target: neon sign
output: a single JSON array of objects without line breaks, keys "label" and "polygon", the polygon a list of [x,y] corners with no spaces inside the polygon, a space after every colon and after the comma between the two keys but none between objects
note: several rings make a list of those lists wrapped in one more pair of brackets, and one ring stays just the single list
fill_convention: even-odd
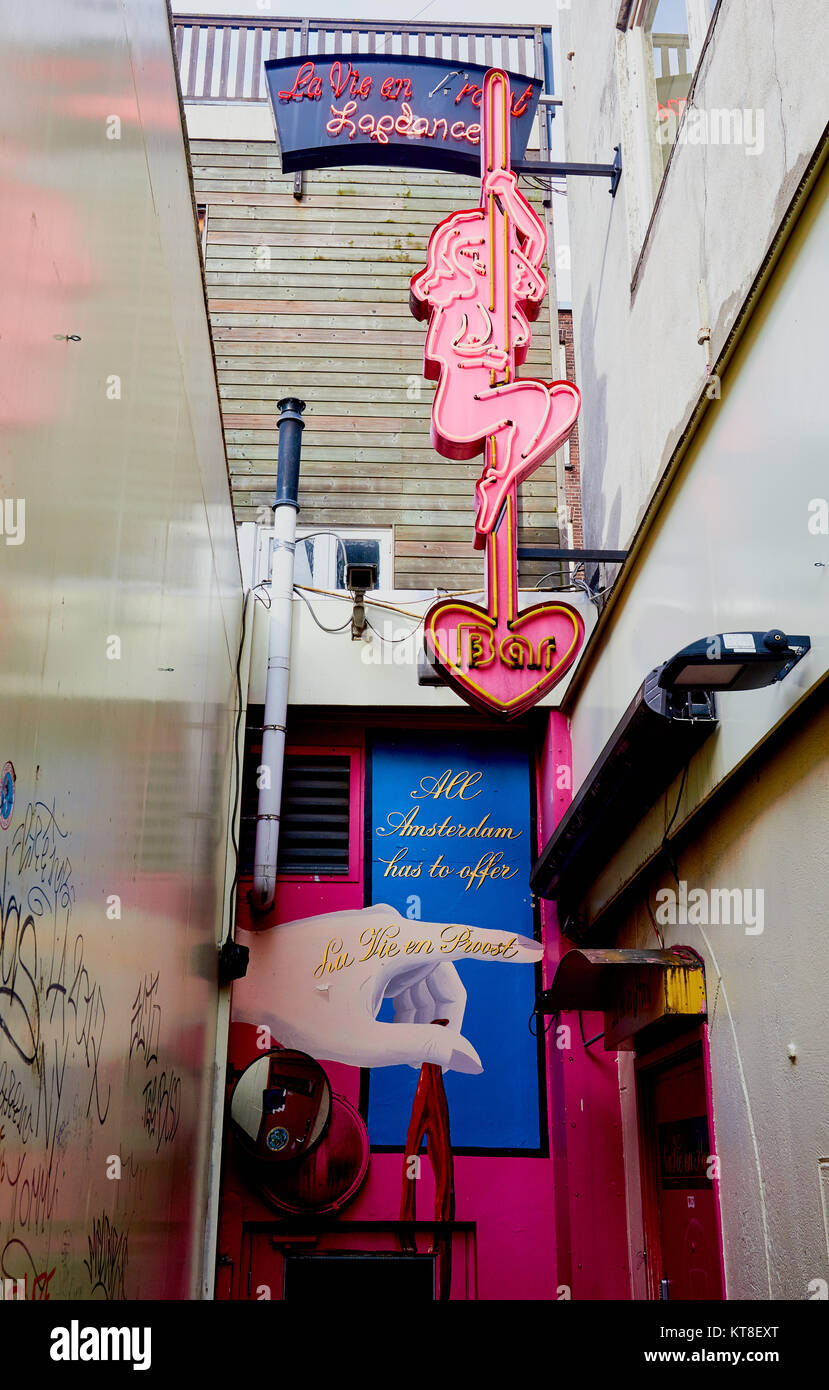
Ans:
[{"label": "neon sign", "polygon": [[[445,60],[382,54],[327,54],[310,57],[272,60],[264,63],[281,151],[283,171],[352,164],[406,165],[468,173],[478,172],[481,137],[481,113],[486,67],[464,63],[453,68]],[[515,92],[510,99],[511,142],[518,158],[524,154],[541,90],[541,80],[515,75]]]},{"label": "neon sign", "polygon": [[518,609],[516,546],[516,500],[514,488],[508,492],[502,524],[488,537],[486,560],[486,608],[468,600],[448,598],[433,605],[425,619],[425,639],[433,661],[448,682],[466,702],[491,714],[511,719],[529,709],[559,682],[576,658],[584,640],[584,622],[577,610],[562,601],[546,601]]},{"label": "neon sign", "polygon": [[531,337],[530,322],[537,317],[547,286],[542,267],[547,245],[545,227],[520,192],[510,164],[511,93],[508,74],[490,69],[483,85],[480,207],[455,213],[439,224],[430,237],[426,267],[411,279],[410,306],[416,318],[428,321],[424,374],[438,383],[432,410],[431,440],[437,452],[451,459],[469,459],[483,452],[484,466],[476,487],[475,547],[486,550],[485,606],[449,599],[436,602],[425,618],[425,642],[435,665],[467,702],[508,719],[531,707],[562,678],[584,642],[584,623],[578,611],[559,601],[519,607],[517,576],[517,487],[558,449],[574,427],[581,399],[574,384],[516,377],[516,367],[525,361]]}]

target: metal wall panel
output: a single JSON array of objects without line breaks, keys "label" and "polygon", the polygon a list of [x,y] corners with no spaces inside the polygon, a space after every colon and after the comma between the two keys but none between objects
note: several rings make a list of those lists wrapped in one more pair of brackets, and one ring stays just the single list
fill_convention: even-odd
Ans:
[{"label": "metal wall panel", "polygon": [[221,933],[235,664],[241,603],[240,577],[167,14],[163,0],[19,3],[2,7],[0,121],[5,143],[0,202],[0,411],[3,441],[0,468],[0,770],[7,761],[0,820],[0,1276],[26,1279],[27,1298],[188,1297],[200,1284],[217,997],[215,947]]}]

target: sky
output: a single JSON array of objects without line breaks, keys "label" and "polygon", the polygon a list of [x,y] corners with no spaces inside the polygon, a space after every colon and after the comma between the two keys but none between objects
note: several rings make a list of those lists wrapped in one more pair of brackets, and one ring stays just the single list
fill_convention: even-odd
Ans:
[{"label": "sky", "polygon": [[451,0],[451,5],[445,0],[318,0],[310,4],[304,0],[203,0],[199,3],[188,3],[184,0],[172,0],[173,15],[195,14],[271,18],[287,17],[336,18],[409,22],[419,19],[428,24],[453,23],[551,23],[556,0],[516,0],[506,15],[503,0]]}]

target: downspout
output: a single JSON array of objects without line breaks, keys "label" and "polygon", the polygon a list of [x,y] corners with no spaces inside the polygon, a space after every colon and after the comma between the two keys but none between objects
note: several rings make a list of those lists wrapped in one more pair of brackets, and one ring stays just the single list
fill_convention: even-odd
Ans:
[{"label": "downspout", "polygon": [[[306,407],[302,400],[288,397],[278,401],[278,456],[270,594],[268,661],[263,726],[261,764],[269,772],[259,790],[254,859],[253,886],[248,895],[253,917],[263,918],[272,911],[276,888],[280,809],[283,774],[291,648],[296,526],[303,412]],[[250,926],[261,930],[272,924],[253,920]]]},{"label": "downspout", "polygon": [[[224,1120],[227,1088],[227,1062],[231,1007],[231,986],[223,982],[220,973],[217,1006],[211,1106],[209,1149],[201,1286],[201,1299],[214,1301],[220,1219],[221,1215],[222,1153],[225,1130]],[[254,600],[249,589],[245,595],[243,616],[244,638],[240,645],[238,668],[238,701],[235,753],[241,770],[244,754],[244,733],[250,677]],[[220,940],[226,944],[231,940],[233,921],[232,897],[236,890],[237,858],[233,844],[238,845],[242,797],[229,797],[224,895]]]}]

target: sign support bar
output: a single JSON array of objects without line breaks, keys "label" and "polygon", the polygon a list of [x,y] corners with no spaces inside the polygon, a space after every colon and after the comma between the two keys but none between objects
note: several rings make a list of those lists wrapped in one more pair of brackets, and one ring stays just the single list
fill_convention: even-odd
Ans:
[{"label": "sign support bar", "polygon": [[610,181],[610,195],[615,197],[622,171],[621,146],[615,146],[614,161],[610,164],[547,161],[527,159],[512,161],[512,168],[516,174],[531,174],[548,177],[565,176],[608,177]]},{"label": "sign support bar", "polygon": [[517,550],[518,559],[537,560],[597,561],[607,563],[622,563],[627,557],[628,552],[624,550],[571,549],[554,547],[538,546],[519,546]]}]

